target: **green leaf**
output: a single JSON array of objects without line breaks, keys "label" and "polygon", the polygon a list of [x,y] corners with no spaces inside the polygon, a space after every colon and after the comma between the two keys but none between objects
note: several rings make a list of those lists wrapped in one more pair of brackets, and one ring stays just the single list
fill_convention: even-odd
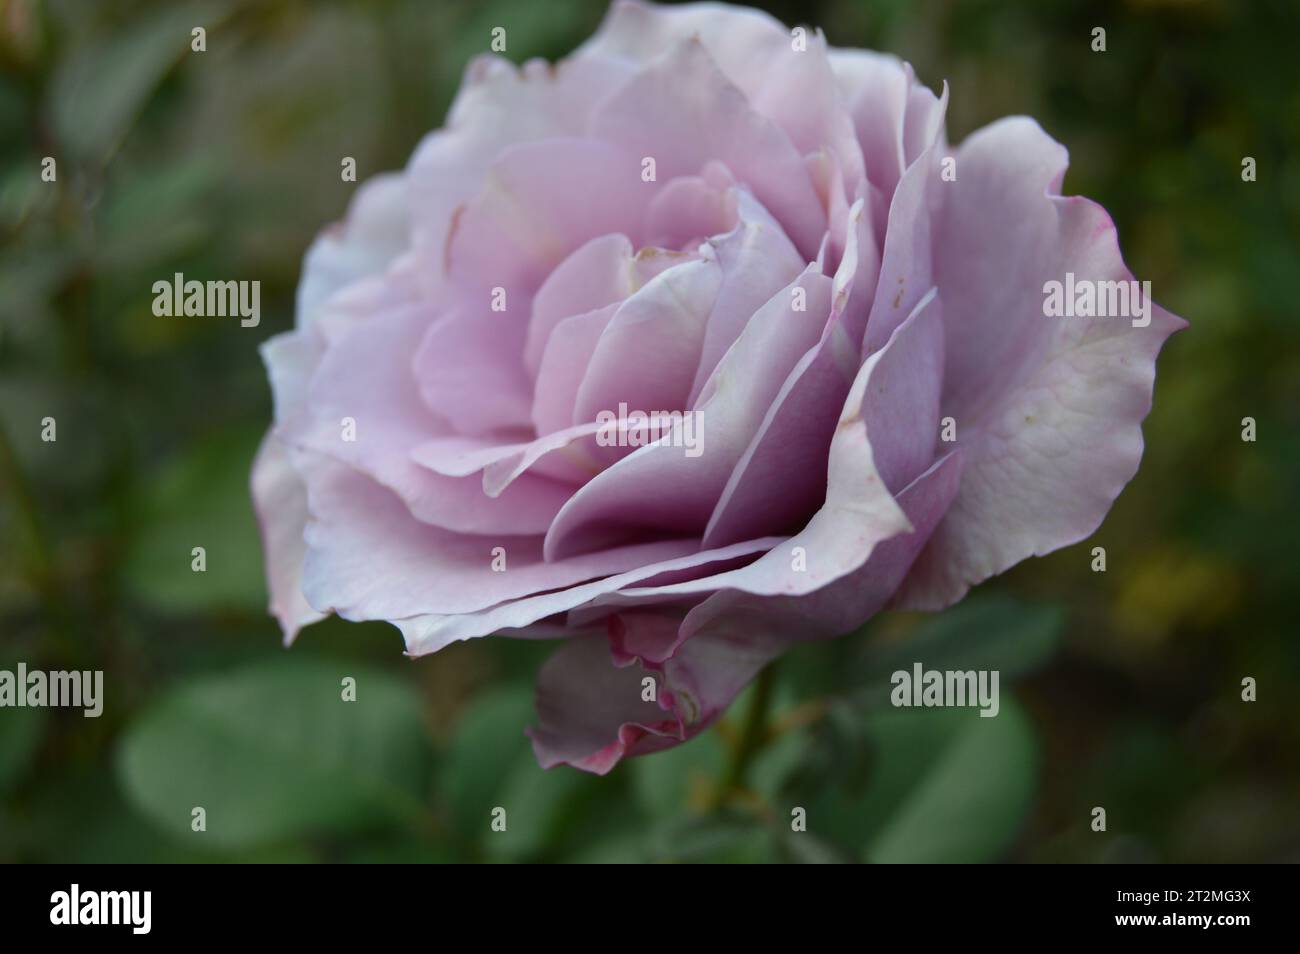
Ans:
[{"label": "green leaf", "polygon": [[[874,822],[863,853],[866,860],[874,862],[978,862],[996,859],[1013,840],[1032,802],[1038,767],[1037,742],[1026,713],[1010,696],[1003,696],[998,716],[985,719],[974,709],[899,709],[875,714],[868,730],[876,749],[875,776],[860,811]],[[814,828],[813,812],[809,812],[809,828]]]},{"label": "green leaf", "polygon": [[[48,710],[44,708],[12,706],[0,709],[0,795],[4,795],[14,787],[28,769],[40,745],[48,717]],[[16,674],[21,657],[9,653],[17,651],[12,649],[0,655],[0,669]],[[16,687],[19,692],[24,691],[24,687]]]},{"label": "green leaf", "polygon": [[7,793],[23,775],[30,764],[39,746],[46,721],[46,710],[41,708],[6,708],[0,714],[0,795]]},{"label": "green leaf", "polygon": [[928,619],[899,641],[869,648],[853,681],[867,688],[852,698],[867,705],[887,705],[892,673],[899,670],[910,671],[914,663],[921,662],[926,669],[947,670],[999,670],[1002,685],[1043,665],[1058,647],[1065,620],[1064,610],[1055,606],[1029,605],[1001,596],[984,596],[971,599]]},{"label": "green leaf", "polygon": [[[186,684],[145,711],[129,728],[119,750],[117,765],[123,789],[136,807],[164,829],[186,838],[205,839],[222,848],[244,848],[281,841],[305,832],[351,830],[400,819],[415,825],[421,821],[421,797],[430,765],[419,701],[407,683],[383,672],[361,669],[350,663],[302,659],[261,665]],[[191,810],[198,806],[206,810],[206,832],[191,832]],[[356,678],[356,701],[343,701],[341,685],[344,676]]]},{"label": "green leaf", "polygon": [[[251,430],[217,434],[199,443],[165,465],[150,484],[142,518],[143,526],[128,553],[124,571],[127,585],[137,598],[158,610],[180,613],[219,609],[265,610],[267,600],[258,533],[249,491],[249,477],[260,434]],[[204,547],[205,570],[194,569],[194,547]]]},{"label": "green leaf", "polygon": [[497,798],[506,780],[523,754],[533,757],[523,728],[533,721],[532,689],[522,686],[511,686],[490,691],[476,698],[462,714],[450,745],[442,760],[440,775],[440,789],[448,801],[454,825],[458,831],[475,836],[480,832],[490,831],[491,809],[501,804]]},{"label": "green leaf", "polygon": [[570,808],[594,781],[593,776],[563,765],[544,771],[538,764],[531,748],[518,756],[512,769],[504,780],[493,806],[506,809],[506,831],[495,831],[485,824],[483,843],[486,857],[491,860],[505,862],[535,859],[544,849],[557,843],[563,832]]},{"label": "green leaf", "polygon": [[740,814],[714,814],[706,816],[664,821],[651,830],[649,837],[649,852],[655,862],[691,863],[760,863],[771,860],[774,848],[774,837],[772,832],[755,819]]},{"label": "green leaf", "polygon": [[217,18],[184,8],[163,11],[139,20],[107,40],[84,41],[59,65],[53,80],[53,104],[55,124],[59,137],[78,158],[100,161],[108,157],[114,151],[167,73],[190,51],[191,29],[200,25],[211,31]]},{"label": "green leaf", "polygon": [[836,846],[808,832],[799,832],[791,830],[782,832],[777,842],[778,857],[783,861],[799,864],[845,864],[854,863],[855,859]]},{"label": "green leaf", "polygon": [[813,746],[812,735],[807,729],[796,729],[786,732],[770,742],[756,754],[748,772],[748,787],[771,802],[776,801],[786,786],[805,763]]},{"label": "green leaf", "polygon": [[707,731],[687,742],[666,750],[628,761],[628,768],[637,800],[651,817],[662,818],[680,815],[690,807],[700,805],[704,796],[721,781],[727,752],[717,731]]},{"label": "green leaf", "polygon": [[[154,279],[158,262],[175,260],[212,232],[213,223],[204,219],[201,204],[221,178],[220,165],[209,155],[197,155],[164,165],[153,165],[116,178],[103,203],[102,220],[103,240],[94,248],[95,267],[99,273],[116,281],[139,284],[141,275]],[[152,280],[145,282],[152,289]]]}]

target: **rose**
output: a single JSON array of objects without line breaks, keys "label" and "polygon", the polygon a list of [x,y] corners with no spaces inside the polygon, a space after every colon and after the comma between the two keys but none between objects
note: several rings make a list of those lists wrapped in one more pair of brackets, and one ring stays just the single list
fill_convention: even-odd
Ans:
[{"label": "rose", "polygon": [[[288,638],[324,614],[394,622],[413,656],[485,634],[564,638],[538,677],[538,759],[605,773],[623,756],[665,748],[707,727],[761,667],[794,643],[849,631],[887,604],[937,610],[1012,564],[1088,537],[1138,467],[1158,348],[1184,322],[1157,307],[1139,320],[1056,316],[1044,304],[1049,283],[1130,281],[1109,216],[1090,200],[1059,195],[1067,154],[1030,119],[1000,120],[950,151],[942,130],[946,101],[915,81],[909,66],[882,54],[828,48],[823,39],[748,10],[710,5],[662,8],[618,2],[595,37],[557,67],[482,57],[470,66],[447,127],[428,136],[404,171],[361,186],[343,223],[319,237],[305,258],[295,329],[264,344],[277,410],[252,474],[274,611]],[[684,453],[685,413],[699,432],[698,454]]]}]

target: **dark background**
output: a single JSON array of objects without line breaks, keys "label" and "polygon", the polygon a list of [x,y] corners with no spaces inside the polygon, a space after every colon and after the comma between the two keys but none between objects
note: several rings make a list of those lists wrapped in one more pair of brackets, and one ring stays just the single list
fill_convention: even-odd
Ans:
[{"label": "dark background", "polygon": [[[307,630],[287,653],[269,617],[246,477],[271,404],[256,345],[289,325],[301,256],[317,230],[340,216],[357,185],[339,181],[340,158],[355,156],[360,178],[402,166],[423,134],[440,124],[467,61],[504,25],[511,59],[564,56],[603,16],[599,2],[46,2],[0,0],[0,667],[104,669],[107,703],[100,720],[67,710],[0,709],[0,860],[842,860],[1223,861],[1300,860],[1300,729],[1295,504],[1300,488],[1300,331],[1297,324],[1300,216],[1300,4],[1284,0],[1102,2],[837,0],[769,5],[785,22],[822,26],[833,45],[887,50],[910,60],[931,87],[950,81],[949,140],[1005,114],[1031,114],[1072,153],[1064,190],[1098,199],[1115,217],[1128,264],[1164,305],[1192,322],[1162,353],[1143,467],[1092,540],[1022,565],[938,618],[885,613],[851,638],[801,651],[779,665],[765,743],[737,785],[725,784],[748,702],[740,700],[722,726],[673,752],[627,763],[605,779],[537,768],[520,730],[531,718],[531,681],[546,646],[485,639],[410,663],[394,628],[329,621]],[[1004,672],[1002,716],[892,710],[883,696],[890,670],[919,658],[936,669],[991,664]],[[262,281],[262,323],[153,317],[151,284],[180,270],[187,277]],[[339,703],[339,681],[358,679],[358,703]],[[489,832],[492,807],[508,808],[508,832]],[[808,832],[789,833],[792,806],[807,809]],[[207,28],[207,53],[189,51],[191,27]],[[45,155],[58,158],[57,184],[39,180]],[[207,547],[207,573],[189,570],[194,545]],[[206,807],[207,832],[191,832],[192,805]],[[57,443],[40,441],[43,417],[57,418]],[[1107,547],[1107,572],[1089,570],[1095,545]],[[1107,29],[1107,52],[1091,51],[1092,27]],[[1258,181],[1242,182],[1242,157],[1257,159]],[[1258,680],[1258,702],[1240,700],[1245,676]],[[1107,832],[1089,828],[1096,806],[1107,809]],[[1245,416],[1257,420],[1258,441],[1240,439]]]}]

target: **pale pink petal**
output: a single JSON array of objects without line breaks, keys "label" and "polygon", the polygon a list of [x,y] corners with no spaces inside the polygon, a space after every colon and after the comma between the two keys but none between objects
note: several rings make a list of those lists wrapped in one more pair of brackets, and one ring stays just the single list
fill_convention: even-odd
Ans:
[{"label": "pale pink petal", "polygon": [[867,561],[877,544],[913,529],[890,491],[902,487],[931,463],[936,429],[938,380],[924,376],[943,360],[937,298],[933,292],[924,298],[886,346],[864,362],[845,400],[830,446],[824,503],[800,532],[744,568],[657,589],[658,593],[682,595],[729,588],[760,595],[801,595],[813,592],[858,569]]},{"label": "pale pink petal", "polygon": [[524,353],[524,364],[535,378],[552,330],[563,320],[620,302],[634,290],[633,273],[634,250],[629,239],[621,234],[606,234],[594,238],[573,252],[551,272],[534,297]]},{"label": "pale pink petal", "polygon": [[[311,519],[307,526],[303,591],[311,605],[323,612],[331,610],[348,619],[378,619],[394,621],[431,614],[476,614],[502,603],[513,607],[535,595],[646,566],[695,551],[696,541],[677,541],[629,546],[571,560],[542,562],[540,536],[466,535],[416,521],[398,497],[359,472],[323,456],[302,451],[296,463],[306,479]],[[543,613],[524,622],[531,623],[549,614]]]},{"label": "pale pink petal", "polygon": [[481,482],[475,477],[453,478],[437,474],[411,461],[409,449],[445,432],[445,425],[435,419],[421,401],[409,366],[410,356],[423,335],[428,319],[427,306],[417,304],[379,315],[354,328],[349,335],[328,350],[314,374],[303,411],[281,424],[276,433],[289,444],[322,453],[364,472],[400,495],[417,519],[467,533],[542,533],[570,493],[565,487],[543,478],[526,477],[495,500],[483,493]]},{"label": "pale pink petal", "polygon": [[937,134],[936,122],[941,121],[947,100],[947,86],[927,115],[926,130],[931,136],[916,159],[908,165],[896,189],[890,206],[878,280],[863,343],[864,357],[881,348],[923,296],[933,287],[932,236],[934,210],[942,200],[942,190],[952,184],[942,180],[940,163],[943,141]]},{"label": "pale pink petal", "polygon": [[[695,736],[718,718],[763,667],[797,642],[838,635],[862,623],[886,604],[956,492],[960,471],[960,452],[953,452],[915,479],[897,498],[915,528],[881,544],[859,570],[817,591],[798,597],[759,597],[732,591],[717,592],[685,614],[641,607],[625,609],[610,617],[608,641],[589,635],[566,644],[549,659],[538,679],[539,728],[529,731],[543,768],[562,763],[603,775],[624,757],[646,754]],[[654,678],[658,705],[641,701],[644,677]],[[613,593],[609,598],[630,601],[623,593]]]},{"label": "pale pink petal", "polygon": [[[586,484],[561,510],[548,533],[548,553],[556,556],[588,549],[642,531],[697,533],[703,528],[721,492],[790,369],[817,340],[830,310],[830,283],[812,267],[788,287],[780,290],[751,316],[733,347],[727,352],[692,414],[692,429],[631,453]],[[689,455],[684,445],[687,437],[699,443]],[[806,310],[795,311],[796,289]]]},{"label": "pale pink petal", "polygon": [[599,339],[578,389],[573,412],[573,425],[595,420],[602,411],[617,412],[621,401],[630,409],[648,413],[684,408],[704,340],[705,330],[723,279],[718,263],[708,258],[688,261],[661,272],[620,305]]},{"label": "pale pink petal", "polygon": [[536,433],[544,435],[569,428],[573,424],[579,389],[583,382],[583,370],[591,364],[601,338],[620,306],[614,303],[583,314],[574,315],[563,320],[551,331],[537,372],[532,409],[532,420]]},{"label": "pale pink petal", "polygon": [[638,69],[651,63],[676,44],[687,39],[698,38],[727,78],[746,92],[756,90],[765,82],[771,55],[781,47],[790,48],[791,35],[781,23],[767,13],[743,6],[717,3],[690,3],[663,5],[627,0],[614,0],[596,33],[580,47],[575,56],[579,58],[590,56],[626,64],[628,69]]},{"label": "pale pink petal", "polygon": [[445,245],[456,210],[482,190],[485,174],[492,161],[509,145],[541,139],[579,135],[585,131],[593,105],[632,73],[630,66],[596,54],[573,57],[554,65],[535,59],[519,67],[501,57],[484,53],[470,62],[445,126],[425,137],[407,165],[414,239],[430,283],[436,284],[443,274]]},{"label": "pale pink petal", "polygon": [[696,246],[710,237],[732,231],[737,225],[737,192],[728,185],[720,186],[703,176],[684,176],[669,181],[648,206],[644,232],[649,245],[665,248],[681,249]]},{"label": "pale pink petal", "polygon": [[722,272],[722,281],[708,321],[688,399],[680,407],[694,406],[723,355],[738,337],[756,310],[801,274],[806,264],[776,221],[745,189],[736,189],[737,223],[731,231],[708,241]]},{"label": "pale pink petal", "polygon": [[642,181],[640,156],[612,142],[567,138],[518,144],[503,151],[490,166],[480,191],[455,217],[447,248],[447,270],[450,280],[478,295],[485,308],[494,289],[501,288],[507,292],[507,311],[520,311],[540,285],[564,259],[598,235],[623,234],[639,247],[646,206],[659,188],[657,182]]},{"label": "pale pink petal", "polygon": [[659,707],[655,702],[643,701],[642,679],[647,675],[637,667],[617,668],[612,664],[608,642],[602,634],[573,637],[551,655],[538,674],[536,697],[539,726],[528,730],[539,763],[544,770],[563,763],[603,776],[624,757],[658,750],[675,744],[683,736],[679,720]]},{"label": "pale pink petal", "polygon": [[516,599],[485,610],[454,615],[431,614],[391,620],[402,630],[409,655],[418,656],[438,651],[453,642],[525,627],[559,613],[564,613],[589,603],[596,598],[642,582],[656,582],[662,578],[679,579],[706,576],[720,567],[731,567],[741,558],[765,552],[783,541],[771,536],[712,550],[699,550],[697,541],[672,540],[619,548],[561,562],[555,565],[585,564],[587,560],[606,561],[603,565],[613,566],[609,554],[640,553],[642,558],[635,568],[587,583]]},{"label": "pale pink petal", "polygon": [[309,326],[319,308],[337,292],[363,277],[384,272],[411,244],[408,210],[409,186],[402,174],[388,173],[374,176],[359,186],[350,203],[345,219],[325,229],[311,245],[305,257],[296,300],[296,324],[300,329]]},{"label": "pale pink petal", "polygon": [[403,375],[412,381],[426,410],[444,421],[453,422],[456,430],[465,435],[484,435],[499,431],[525,431],[531,429],[532,386],[521,360],[524,325],[518,315],[493,312],[486,302],[480,306],[465,306],[438,316],[427,325],[422,338],[413,345]]},{"label": "pale pink petal", "polygon": [[637,156],[655,158],[659,181],[696,174],[711,160],[721,161],[778,220],[807,261],[814,257],[827,223],[800,154],[779,127],[749,107],[744,94],[723,76],[697,38],[677,43],[602,103],[593,116],[591,131],[597,137],[619,145]]},{"label": "pale pink petal", "polygon": [[858,141],[861,147],[869,180],[886,195],[891,194],[906,167],[904,152],[904,121],[910,93],[915,81],[910,68],[894,56],[863,50],[832,49],[829,54],[829,61],[854,124]]},{"label": "pale pink petal", "polygon": [[300,628],[324,618],[324,614],[314,611],[302,593],[303,566],[306,549],[303,536],[308,516],[306,493],[302,480],[291,465],[289,453],[282,443],[272,435],[267,435],[263,441],[252,468],[251,489],[260,529],[265,568],[270,594],[269,610],[280,624],[286,645],[292,642]]},{"label": "pale pink petal", "polygon": [[1073,272],[1077,280],[1124,281],[1133,278],[1121,259],[1113,224],[1102,208],[1084,198],[1058,196],[1067,160],[1065,150],[1029,119],[1007,119],[974,133],[958,151],[958,181],[945,184],[947,201],[935,226],[935,264],[949,346],[942,410],[955,418],[958,443],[965,455],[965,473],[956,501],[916,564],[899,599],[907,607],[939,608],[960,598],[970,586],[1019,562],[1086,538],[1098,527],[1113,501],[1137,469],[1143,446],[1140,424],[1151,406],[1156,355],[1167,337],[1186,323],[1153,305],[1147,327],[1134,327],[1128,318],[1054,318],[1044,316],[1044,284]]}]

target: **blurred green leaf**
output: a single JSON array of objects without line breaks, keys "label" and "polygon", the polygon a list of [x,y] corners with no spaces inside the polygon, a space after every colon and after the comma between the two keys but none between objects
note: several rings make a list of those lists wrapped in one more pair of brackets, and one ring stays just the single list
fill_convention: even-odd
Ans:
[{"label": "blurred green leaf", "polygon": [[775,840],[779,859],[798,864],[843,864],[854,863],[855,859],[838,847],[823,839],[806,831],[798,832],[792,830],[781,832],[780,837]]},{"label": "blurred green leaf", "polygon": [[[11,706],[0,709],[0,796],[11,790],[22,777],[38,750],[48,717],[48,710],[44,708],[22,707]],[[16,674],[18,663],[23,659],[11,650],[0,655],[0,669]]]},{"label": "blurred green leaf", "polygon": [[56,130],[62,142],[79,158],[100,162],[112,153],[165,75],[190,51],[191,29],[199,25],[211,30],[215,18],[185,7],[157,11],[110,37],[78,45],[58,67],[53,82],[52,100]]},{"label": "blurred green leaf", "polygon": [[[119,749],[117,766],[124,790],[137,807],[166,831],[233,849],[281,841],[309,831],[354,829],[399,819],[418,824],[422,793],[430,763],[418,698],[404,681],[345,662],[336,663],[303,659],[249,668],[188,683],[165,696],[131,724]],[[206,810],[207,832],[191,833],[191,810],[198,805]],[[346,675],[356,678],[356,701],[342,701],[341,682]]]},{"label": "blurred green leaf", "polygon": [[[172,612],[188,612],[225,608],[264,611],[267,601],[258,534],[249,491],[249,475],[260,434],[252,429],[218,434],[196,444],[159,470],[149,485],[143,516],[143,526],[129,552],[124,570],[127,585],[135,596],[155,609]],[[202,573],[193,570],[194,547],[204,547],[206,568]]]},{"label": "blurred green leaf", "polygon": [[533,720],[532,689],[522,686],[511,686],[484,693],[476,698],[461,715],[451,743],[442,760],[440,775],[440,790],[448,802],[456,830],[466,833],[490,832],[491,809],[501,804],[497,799],[507,778],[523,754],[532,755],[523,727]]},{"label": "blurred green leaf", "polygon": [[875,822],[863,854],[871,862],[978,862],[996,859],[1011,843],[1030,806],[1036,784],[1038,760],[1037,742],[1025,711],[1008,695],[1003,695],[998,716],[984,719],[973,709],[897,709],[875,715],[868,729],[876,748],[875,777],[860,810]]},{"label": "blurred green leaf", "polygon": [[658,818],[680,815],[721,781],[727,754],[721,739],[716,731],[708,731],[683,744],[646,757],[629,760],[628,767],[637,800],[650,816]]},{"label": "blurred green leaf", "polygon": [[519,861],[534,858],[545,848],[555,844],[562,833],[567,809],[594,780],[592,776],[564,765],[547,770],[541,769],[530,747],[517,757],[513,767],[503,782],[492,806],[506,809],[506,831],[494,831],[486,825],[483,842],[486,858],[495,861]]},{"label": "blurred green leaf", "polygon": [[665,821],[650,831],[649,848],[652,860],[659,862],[690,863],[759,863],[771,860],[774,845],[772,833],[756,819],[738,814],[715,814],[710,816],[678,818]]},{"label": "blurred green leaf", "polygon": [[777,799],[790,778],[794,776],[807,759],[812,748],[811,733],[805,729],[797,729],[783,733],[760,750],[749,767],[748,775],[750,788],[770,801]]},{"label": "blurred green leaf", "polygon": [[[203,239],[213,230],[214,224],[204,214],[201,202],[222,176],[220,167],[210,156],[200,155],[179,162],[138,170],[114,183],[114,187],[105,197],[102,215],[103,239],[94,250],[96,268],[116,281],[124,271],[134,283],[160,261],[174,260]],[[152,288],[152,281],[142,283]]]},{"label": "blurred green leaf", "polygon": [[0,795],[8,792],[22,776],[31,762],[39,746],[46,719],[46,710],[39,708],[6,708],[0,711]]}]

